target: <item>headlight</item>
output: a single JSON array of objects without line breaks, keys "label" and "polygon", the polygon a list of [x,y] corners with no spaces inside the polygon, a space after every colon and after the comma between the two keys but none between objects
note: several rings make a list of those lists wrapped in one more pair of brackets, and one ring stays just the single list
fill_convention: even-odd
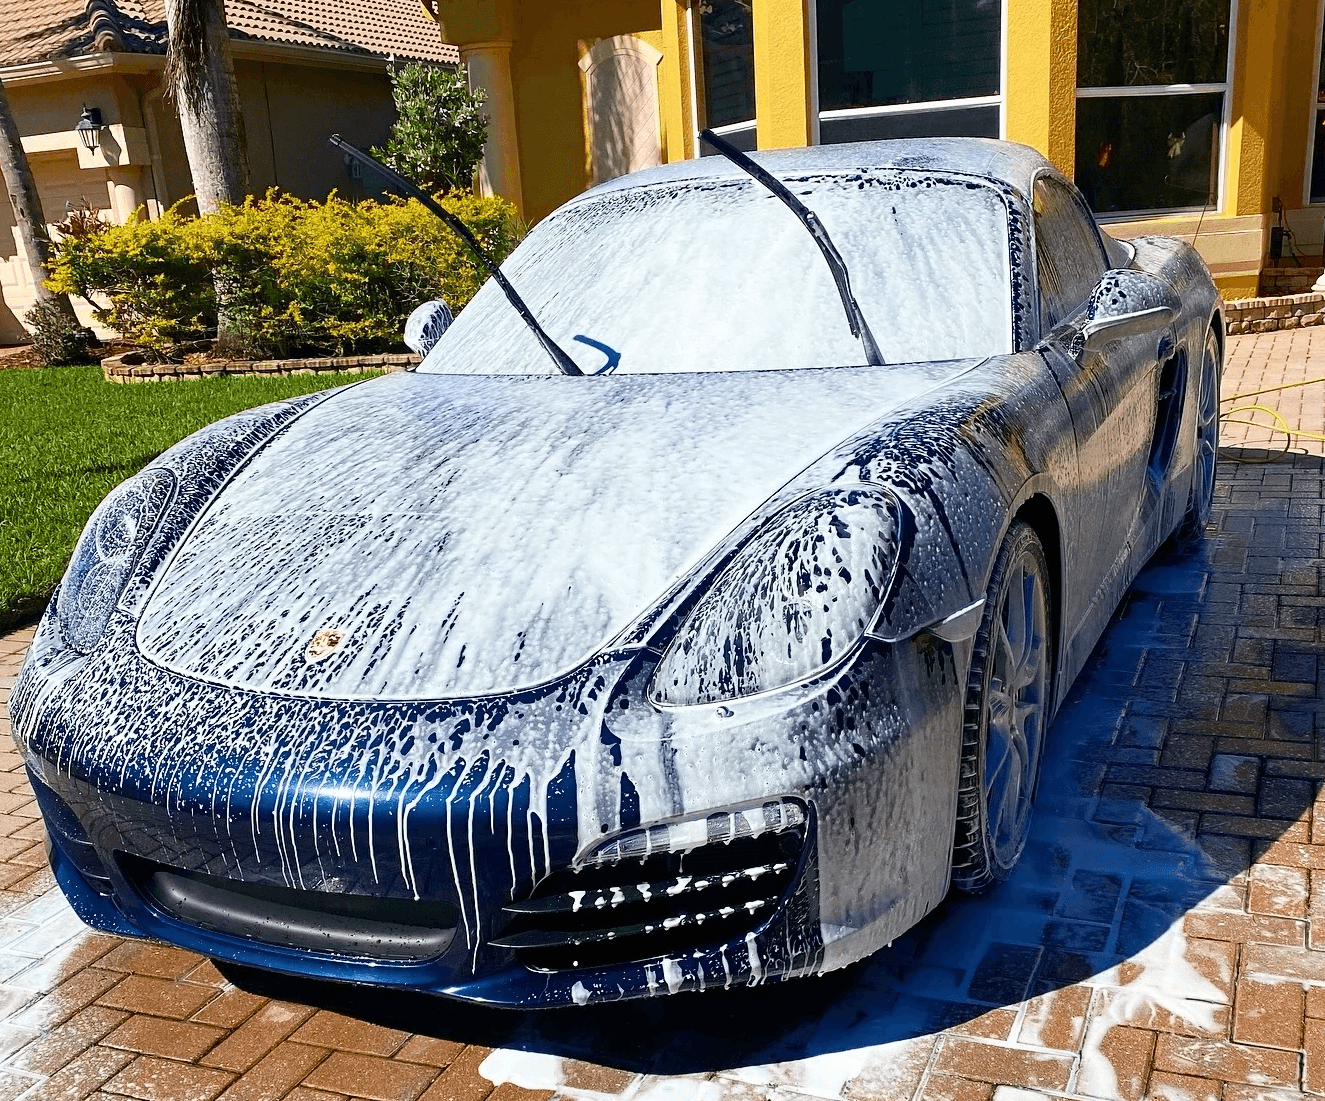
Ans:
[{"label": "headlight", "polygon": [[895,575],[901,511],[895,497],[880,487],[823,490],[803,497],[770,521],[745,545],[691,612],[657,666],[650,689],[651,701],[664,706],[712,704],[769,691],[809,678],[831,666],[853,649],[872,625],[889,593]]},{"label": "headlight", "polygon": [[149,469],[126,481],[109,494],[94,513],[79,540],[59,591],[57,611],[63,635],[71,646],[84,654],[94,648],[104,634],[113,610],[125,588],[133,568],[170,501],[176,483],[173,475],[163,469]]}]

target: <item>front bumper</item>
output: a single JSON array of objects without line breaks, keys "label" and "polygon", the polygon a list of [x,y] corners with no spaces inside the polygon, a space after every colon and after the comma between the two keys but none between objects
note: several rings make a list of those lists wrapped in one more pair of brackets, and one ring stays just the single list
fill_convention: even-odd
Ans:
[{"label": "front bumper", "polygon": [[[651,660],[642,654],[608,656],[545,690],[496,701],[361,703],[264,696],[198,682],[155,667],[138,656],[127,623],[89,658],[70,656],[47,616],[12,697],[13,723],[50,831],[54,872],[80,918],[106,932],[161,939],[213,957],[280,972],[418,990],[510,1007],[555,1006],[777,980],[847,963],[896,935],[938,902],[946,888],[961,698],[951,652],[917,658],[906,644],[877,647],[828,683],[730,717],[660,716],[642,703]],[[702,819],[707,812],[787,796],[807,807],[806,833],[782,895],[732,936],[697,928],[684,950],[556,969],[530,965],[527,954],[496,944],[509,917],[502,908],[584,858],[605,840],[652,823]],[[447,946],[431,958],[371,958],[268,937],[222,932],[171,913],[144,886],[143,866],[289,891],[451,906],[458,918]]]}]

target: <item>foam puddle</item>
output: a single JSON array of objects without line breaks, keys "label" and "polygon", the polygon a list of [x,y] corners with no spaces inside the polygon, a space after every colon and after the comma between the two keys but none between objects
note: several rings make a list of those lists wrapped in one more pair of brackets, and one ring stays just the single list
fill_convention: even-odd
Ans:
[{"label": "foam puddle", "polygon": [[[1179,1021],[1200,1032],[1215,1032],[1219,1010],[1228,1003],[1222,990],[1197,970],[1188,956],[1189,945],[1179,917],[1168,930],[1132,958],[1084,981],[1097,990],[1074,1074],[1074,1094],[1102,1098],[1130,1096],[1107,1053],[1106,1038],[1115,1026],[1164,1029]],[[911,1039],[843,1048],[812,1056],[720,1071],[717,1081],[685,1076],[643,1076],[619,1096],[635,1101],[713,1101],[733,1095],[762,1098],[787,1093],[823,1098],[845,1097],[849,1085],[872,1096],[903,1097],[912,1095],[935,1056],[934,1035],[920,1035]],[[569,1101],[602,1101],[606,1094],[568,1084],[567,1059],[542,1052],[497,1048],[483,1061],[478,1072],[496,1086],[508,1083],[530,1090],[554,1090]],[[860,1024],[871,992],[862,983],[802,1037],[805,1050],[831,1048]],[[1038,1101],[1044,1096],[1033,1091],[1016,1091]],[[880,1027],[878,1021],[864,1026],[870,1032]],[[1019,1050],[1047,1050],[1021,1044]],[[1023,1016],[1026,1002],[1016,1005]]]}]

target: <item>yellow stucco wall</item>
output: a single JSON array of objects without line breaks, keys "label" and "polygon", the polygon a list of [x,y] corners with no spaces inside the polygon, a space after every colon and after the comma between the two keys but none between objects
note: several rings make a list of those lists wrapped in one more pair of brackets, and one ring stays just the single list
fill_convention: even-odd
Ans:
[{"label": "yellow stucco wall", "polygon": [[1006,79],[1006,138],[1034,146],[1070,178],[1074,170],[1078,0],[1007,0]]},{"label": "yellow stucco wall", "polygon": [[758,148],[763,149],[801,147],[811,143],[813,133],[812,112],[813,106],[810,7],[806,0],[761,0],[754,4],[752,15],[755,64],[756,129]]},{"label": "yellow stucco wall", "polygon": [[574,2],[526,4],[521,9],[511,54],[526,219],[535,221],[587,187],[590,181],[586,168],[581,76],[578,66],[581,44],[622,34],[661,30],[657,0],[581,0]]},{"label": "yellow stucco wall", "polygon": [[[510,65],[524,217],[533,223],[588,186],[582,87],[578,62],[583,50],[596,40],[622,34],[640,34],[670,57],[658,0],[571,0],[517,4],[507,0],[443,0],[440,6],[442,38],[462,48],[475,43],[510,42]],[[673,84],[660,98],[661,112],[676,114],[680,89]]]},{"label": "yellow stucco wall", "polygon": [[[1303,195],[1316,77],[1313,66],[1319,0],[1239,0],[1220,207],[1201,216],[1154,217],[1111,226],[1120,236],[1166,232],[1193,237],[1228,297],[1256,294],[1258,276],[1265,264],[1272,199],[1281,198],[1290,222],[1314,250],[1325,237],[1325,209],[1305,207]],[[687,0],[571,0],[553,5],[522,0],[441,0],[444,36],[455,42],[512,40],[511,64],[517,105],[518,143],[527,217],[535,220],[588,184],[577,54],[595,39],[621,33],[641,34],[665,55],[658,75],[664,158],[675,161],[695,155]],[[1077,0],[1006,0],[1005,136],[1035,146],[1070,177],[1075,167]],[[814,139],[813,31],[809,0],[753,0],[757,142],[764,149],[806,145]]]}]

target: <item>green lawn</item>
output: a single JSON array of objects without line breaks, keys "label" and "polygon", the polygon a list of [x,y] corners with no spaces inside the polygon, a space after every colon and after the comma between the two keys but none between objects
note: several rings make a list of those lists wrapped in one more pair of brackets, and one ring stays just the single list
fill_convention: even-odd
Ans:
[{"label": "green lawn", "polygon": [[84,523],[106,493],[180,439],[220,417],[265,403],[362,379],[364,375],[333,374],[233,378],[120,385],[104,382],[98,366],[25,370],[0,370],[0,631],[36,617],[59,582]]}]

